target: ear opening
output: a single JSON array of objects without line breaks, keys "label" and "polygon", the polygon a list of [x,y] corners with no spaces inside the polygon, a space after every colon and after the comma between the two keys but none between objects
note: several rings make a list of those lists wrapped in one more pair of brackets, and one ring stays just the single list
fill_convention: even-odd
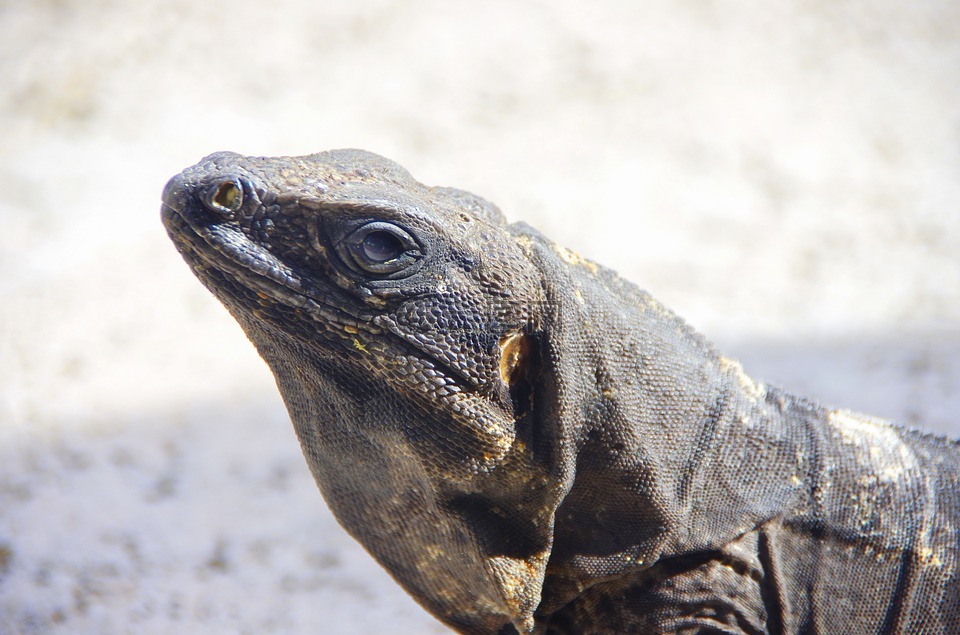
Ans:
[{"label": "ear opening", "polygon": [[501,379],[508,389],[513,405],[515,419],[520,420],[533,410],[534,386],[540,368],[539,347],[534,335],[525,332],[515,331],[504,336],[499,342],[500,354],[499,366]]}]

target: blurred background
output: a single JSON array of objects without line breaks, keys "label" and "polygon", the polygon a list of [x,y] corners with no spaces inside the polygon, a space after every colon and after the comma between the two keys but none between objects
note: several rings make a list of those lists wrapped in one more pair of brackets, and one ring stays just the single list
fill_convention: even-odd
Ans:
[{"label": "blurred background", "polygon": [[78,0],[0,1],[0,633],[443,633],[334,522],[312,483],[271,376],[237,326],[181,262],[159,223],[159,194],[167,178],[210,152],[227,149],[255,155],[303,154],[336,147],[363,147],[397,160],[423,182],[472,190],[583,255],[614,268],[673,308],[755,376],[815,398],[947,434],[960,433],[960,4],[947,0],[737,2],[732,0],[672,2],[493,0],[481,4],[412,0],[225,2]]}]

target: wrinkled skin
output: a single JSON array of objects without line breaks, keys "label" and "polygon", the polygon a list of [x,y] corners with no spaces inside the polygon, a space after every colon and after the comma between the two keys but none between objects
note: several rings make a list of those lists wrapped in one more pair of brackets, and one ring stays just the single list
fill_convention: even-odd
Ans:
[{"label": "wrinkled skin", "polygon": [[493,205],[464,191],[423,186],[396,164],[368,152],[345,150],[300,157],[260,158],[214,153],[170,181],[164,191],[163,220],[170,236],[197,276],[240,323],[276,377],[313,476],[338,520],[427,610],[459,632],[840,633],[959,633],[957,445],[846,411],[829,410],[754,381],[646,293],[520,224],[509,225]]}]

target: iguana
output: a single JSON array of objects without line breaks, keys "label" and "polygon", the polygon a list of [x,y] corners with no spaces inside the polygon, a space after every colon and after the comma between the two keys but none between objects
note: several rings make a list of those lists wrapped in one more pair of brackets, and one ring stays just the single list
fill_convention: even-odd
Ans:
[{"label": "iguana", "polygon": [[463,190],[424,186],[388,159],[359,150],[340,150],[299,157],[266,158],[214,153],[170,180],[163,193],[162,217],[169,235],[196,275],[238,321],[275,375],[312,474],[338,521],[432,614],[461,633],[921,633],[960,634],[960,454],[957,443],[844,410],[829,409],[754,380],[646,292],[520,223],[508,224],[496,206]]}]

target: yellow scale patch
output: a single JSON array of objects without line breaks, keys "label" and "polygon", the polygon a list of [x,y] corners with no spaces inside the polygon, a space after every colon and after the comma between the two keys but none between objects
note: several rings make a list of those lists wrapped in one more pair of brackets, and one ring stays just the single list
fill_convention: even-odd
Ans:
[{"label": "yellow scale patch", "polygon": [[749,399],[755,403],[764,397],[766,391],[765,386],[761,383],[757,382],[747,375],[742,366],[739,362],[725,357],[720,357],[720,369],[732,372],[737,379],[739,384]]},{"label": "yellow scale patch", "polygon": [[831,410],[828,415],[828,421],[846,445],[853,446],[860,450],[860,455],[868,459],[876,479],[882,482],[890,482],[901,478],[907,471],[917,468],[916,459],[909,447],[901,441],[895,429],[889,422],[846,410]]},{"label": "yellow scale patch", "polygon": [[584,258],[574,251],[558,245],[554,245],[554,249],[559,256],[566,262],[572,265],[584,267],[594,274],[598,272],[598,266],[594,263]]}]

